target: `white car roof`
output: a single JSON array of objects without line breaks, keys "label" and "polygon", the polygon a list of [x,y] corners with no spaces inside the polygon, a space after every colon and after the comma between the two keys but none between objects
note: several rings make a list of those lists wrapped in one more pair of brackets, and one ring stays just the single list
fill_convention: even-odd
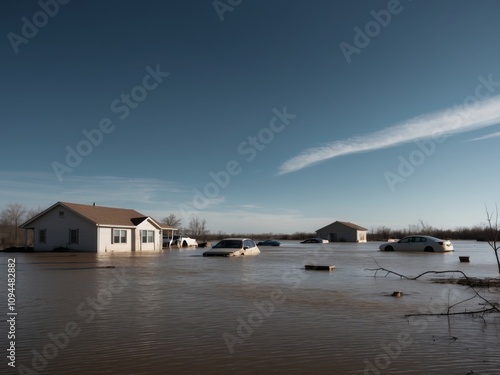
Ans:
[{"label": "white car roof", "polygon": [[431,236],[427,235],[421,235],[418,234],[414,235],[409,235],[404,237],[404,238],[415,237],[423,237],[429,239],[440,241],[442,241],[442,240],[436,237]]}]

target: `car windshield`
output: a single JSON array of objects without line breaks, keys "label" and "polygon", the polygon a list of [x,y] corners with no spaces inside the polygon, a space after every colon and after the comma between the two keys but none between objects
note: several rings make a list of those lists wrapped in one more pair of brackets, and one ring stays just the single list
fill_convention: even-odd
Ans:
[{"label": "car windshield", "polygon": [[240,240],[222,240],[214,246],[212,247],[215,248],[242,248],[242,241]]}]

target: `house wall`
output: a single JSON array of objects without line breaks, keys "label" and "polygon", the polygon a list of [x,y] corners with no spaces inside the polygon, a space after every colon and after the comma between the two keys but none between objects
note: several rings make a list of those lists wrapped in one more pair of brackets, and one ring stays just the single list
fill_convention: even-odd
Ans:
[{"label": "house wall", "polygon": [[346,226],[340,223],[333,223],[327,226],[316,232],[319,237],[333,242],[337,241],[342,242],[366,242],[366,231],[359,231],[355,229]]},{"label": "house wall", "polygon": [[367,241],[367,231],[357,231],[357,242],[362,243],[366,243]]},{"label": "house wall", "polygon": [[[135,247],[136,251],[141,251],[162,250],[162,238],[161,231],[158,227],[153,226],[149,220],[145,220],[137,226],[136,233],[136,238]],[[142,237],[141,230],[154,230],[154,243],[142,243]]]},{"label": "house wall", "polygon": [[[162,250],[162,241],[160,229],[153,226],[149,220],[145,220],[135,228],[126,228],[115,226],[99,226],[99,252],[117,252],[140,251],[147,251]],[[126,230],[127,234],[127,243],[113,243],[113,230],[115,229]],[[154,243],[142,243],[142,230],[154,230]]]},{"label": "house wall", "polygon": [[[49,251],[59,247],[67,248],[71,250],[96,252],[97,237],[97,233],[95,225],[61,206],[57,206],[33,222],[34,232],[34,251]],[[78,229],[78,244],[70,243],[70,229]],[[40,242],[40,229],[46,229],[46,243]],[[62,211],[62,215],[58,214]]]},{"label": "house wall", "polygon": [[[135,230],[132,228],[127,228],[116,226],[99,226],[98,229],[99,233],[98,238],[98,252],[131,251],[135,251]],[[127,242],[125,243],[114,243],[113,238],[113,229],[126,230]]]}]

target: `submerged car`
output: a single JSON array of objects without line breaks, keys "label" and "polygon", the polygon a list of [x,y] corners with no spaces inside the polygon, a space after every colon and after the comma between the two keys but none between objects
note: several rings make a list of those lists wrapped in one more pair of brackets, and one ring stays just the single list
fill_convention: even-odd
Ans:
[{"label": "submerged car", "polygon": [[269,239],[269,240],[262,241],[257,243],[257,246],[280,246],[281,244],[281,242],[280,241],[272,240]]},{"label": "submerged car", "polygon": [[413,251],[436,252],[441,252],[454,251],[452,243],[448,240],[443,240],[435,237],[423,235],[413,235],[411,236],[407,236],[396,242],[388,242],[379,246],[380,251]]},{"label": "submerged car", "polygon": [[211,248],[211,249],[204,252],[202,256],[223,256],[227,257],[236,256],[258,255],[261,252],[253,240],[246,238],[227,238],[220,241]]},{"label": "submerged car", "polygon": [[197,246],[197,241],[185,235],[174,235],[174,236],[171,242],[171,245],[180,247]]},{"label": "submerged car", "polygon": [[329,243],[329,241],[325,239],[319,238],[311,238],[304,240],[299,243]]}]

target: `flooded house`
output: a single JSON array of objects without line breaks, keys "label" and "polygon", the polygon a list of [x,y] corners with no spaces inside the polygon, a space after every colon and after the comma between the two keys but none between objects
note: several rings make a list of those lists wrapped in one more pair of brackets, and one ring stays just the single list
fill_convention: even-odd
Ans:
[{"label": "flooded house", "polygon": [[56,249],[66,249],[72,251],[101,252],[120,251],[148,251],[161,250],[163,246],[163,234],[172,236],[176,229],[167,227],[148,216],[142,214],[132,209],[118,208],[63,202],[58,202],[19,226],[27,231],[33,231],[34,237],[33,244],[26,243],[26,246],[33,246],[34,251],[50,251]]},{"label": "flooded house", "polygon": [[336,221],[320,229],[316,230],[316,233],[319,238],[325,239],[331,242],[352,242],[363,243],[367,241],[367,229],[354,223],[341,221]]}]

